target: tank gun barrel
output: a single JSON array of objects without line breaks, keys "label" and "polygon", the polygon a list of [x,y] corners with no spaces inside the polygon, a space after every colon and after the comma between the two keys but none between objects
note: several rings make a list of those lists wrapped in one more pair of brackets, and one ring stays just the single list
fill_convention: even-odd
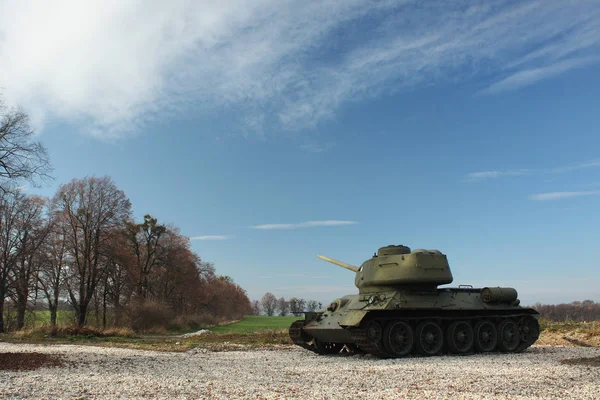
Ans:
[{"label": "tank gun barrel", "polygon": [[354,272],[358,272],[359,268],[355,266],[336,260],[322,255],[317,255],[317,257],[321,259],[339,266],[352,271]]}]

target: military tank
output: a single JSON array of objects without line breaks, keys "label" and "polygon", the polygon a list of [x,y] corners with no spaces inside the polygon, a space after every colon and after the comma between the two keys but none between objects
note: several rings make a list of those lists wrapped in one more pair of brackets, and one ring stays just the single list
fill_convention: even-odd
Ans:
[{"label": "military tank", "polygon": [[355,285],[360,293],[339,298],[316,312],[306,312],[303,320],[294,321],[289,329],[289,336],[295,344],[318,354],[333,354],[343,352],[357,352],[368,353],[381,358],[395,358],[415,355],[434,356],[446,353],[462,355],[477,353],[504,352],[521,352],[529,347],[538,339],[540,331],[538,320],[540,316],[535,309],[521,307],[516,289],[506,287],[494,287],[474,288],[470,285],[439,288],[437,286],[451,283],[453,279],[447,256],[438,250],[412,249],[402,245],[389,245],[378,249],[377,253],[358,267],[320,255],[321,259],[355,272]]}]

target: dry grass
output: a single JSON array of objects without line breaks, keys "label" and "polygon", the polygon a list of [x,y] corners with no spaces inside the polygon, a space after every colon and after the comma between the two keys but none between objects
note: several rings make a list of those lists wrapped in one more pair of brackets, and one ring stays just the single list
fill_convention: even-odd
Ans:
[{"label": "dry grass", "polygon": [[20,343],[43,343],[62,344],[73,343],[109,347],[129,348],[143,350],[183,352],[196,348],[206,349],[212,351],[225,351],[251,349],[277,349],[293,345],[288,335],[287,329],[275,330],[267,330],[251,333],[213,333],[185,338],[169,335],[137,335],[129,329],[118,329],[96,330],[88,328],[66,327],[60,327],[52,337],[50,330],[40,328],[23,330],[0,336],[1,341]]},{"label": "dry grass", "polygon": [[543,321],[542,326],[543,330],[537,343],[542,345],[565,346],[575,346],[600,347],[600,321],[586,322],[570,322],[552,323]]},{"label": "dry grass", "polygon": [[132,338],[137,336],[134,331],[128,328],[117,328],[97,329],[88,327],[68,326],[59,326],[53,327],[44,324],[34,328],[30,328],[10,333],[7,337],[17,339],[25,340],[30,339],[53,338],[71,338],[75,337],[84,338],[92,338],[96,337],[100,338],[117,337],[123,337]]}]

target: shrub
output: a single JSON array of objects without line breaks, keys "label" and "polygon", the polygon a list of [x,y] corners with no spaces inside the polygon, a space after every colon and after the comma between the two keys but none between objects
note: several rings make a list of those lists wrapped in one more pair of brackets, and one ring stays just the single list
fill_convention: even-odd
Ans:
[{"label": "shrub", "polygon": [[158,302],[152,301],[145,301],[132,303],[127,310],[132,328],[135,332],[149,331],[168,326],[170,322],[174,317],[173,313],[169,307]]}]

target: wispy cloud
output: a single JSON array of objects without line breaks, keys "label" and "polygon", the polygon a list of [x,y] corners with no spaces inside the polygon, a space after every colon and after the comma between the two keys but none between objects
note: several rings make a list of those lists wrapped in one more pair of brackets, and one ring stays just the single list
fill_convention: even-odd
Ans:
[{"label": "wispy cloud", "polygon": [[593,1],[536,0],[509,2],[498,0],[425,2],[384,0],[378,2],[321,0],[257,0],[248,2],[175,0],[167,3],[126,0],[58,0],[51,2],[24,0],[0,3],[0,74],[7,98],[26,107],[37,121],[49,115],[96,128],[89,131],[103,137],[123,136],[124,132],[137,130],[154,119],[188,111],[201,112],[228,109],[234,123],[253,131],[307,128],[335,115],[340,105],[439,83],[481,79],[489,94],[513,90],[596,62],[600,44],[600,3]]},{"label": "wispy cloud", "polygon": [[544,169],[530,169],[508,170],[495,170],[467,173],[467,181],[479,181],[504,177],[515,176],[519,176],[529,174],[559,174],[584,169],[600,167],[600,160],[596,159],[575,164],[559,167]]},{"label": "wispy cloud", "polygon": [[600,160],[591,160],[591,161],[565,166],[551,169],[547,172],[552,173],[560,173],[571,172],[571,171],[584,169],[591,168],[595,168],[600,167]]},{"label": "wispy cloud", "polygon": [[534,194],[528,197],[532,200],[541,201],[558,200],[568,198],[587,196],[594,195],[600,195],[600,191],[578,191],[568,192],[553,192]]},{"label": "wispy cloud", "polygon": [[332,220],[322,220],[320,221],[310,221],[298,223],[272,224],[265,224],[252,226],[251,228],[256,229],[263,230],[286,229],[297,229],[301,228],[322,227],[340,226],[356,224],[356,221]]},{"label": "wispy cloud", "polygon": [[509,176],[517,176],[524,175],[530,172],[527,170],[512,170],[506,171],[495,170],[491,171],[472,172],[467,175],[468,180],[473,181],[477,181],[497,178]]},{"label": "wispy cloud", "polygon": [[331,142],[321,143],[314,142],[310,142],[299,146],[299,148],[305,151],[315,153],[320,153],[325,152],[331,149],[335,146],[335,143]]},{"label": "wispy cloud", "polygon": [[190,237],[190,240],[206,241],[209,240],[227,240],[232,238],[232,236],[228,235],[204,235],[200,236],[196,236]]},{"label": "wispy cloud", "polygon": [[591,56],[565,60],[556,63],[552,65],[518,71],[507,77],[499,81],[494,83],[484,90],[483,93],[492,94],[513,90],[536,83],[541,80],[556,76],[573,69],[598,63],[600,62],[600,57],[595,57]]}]

